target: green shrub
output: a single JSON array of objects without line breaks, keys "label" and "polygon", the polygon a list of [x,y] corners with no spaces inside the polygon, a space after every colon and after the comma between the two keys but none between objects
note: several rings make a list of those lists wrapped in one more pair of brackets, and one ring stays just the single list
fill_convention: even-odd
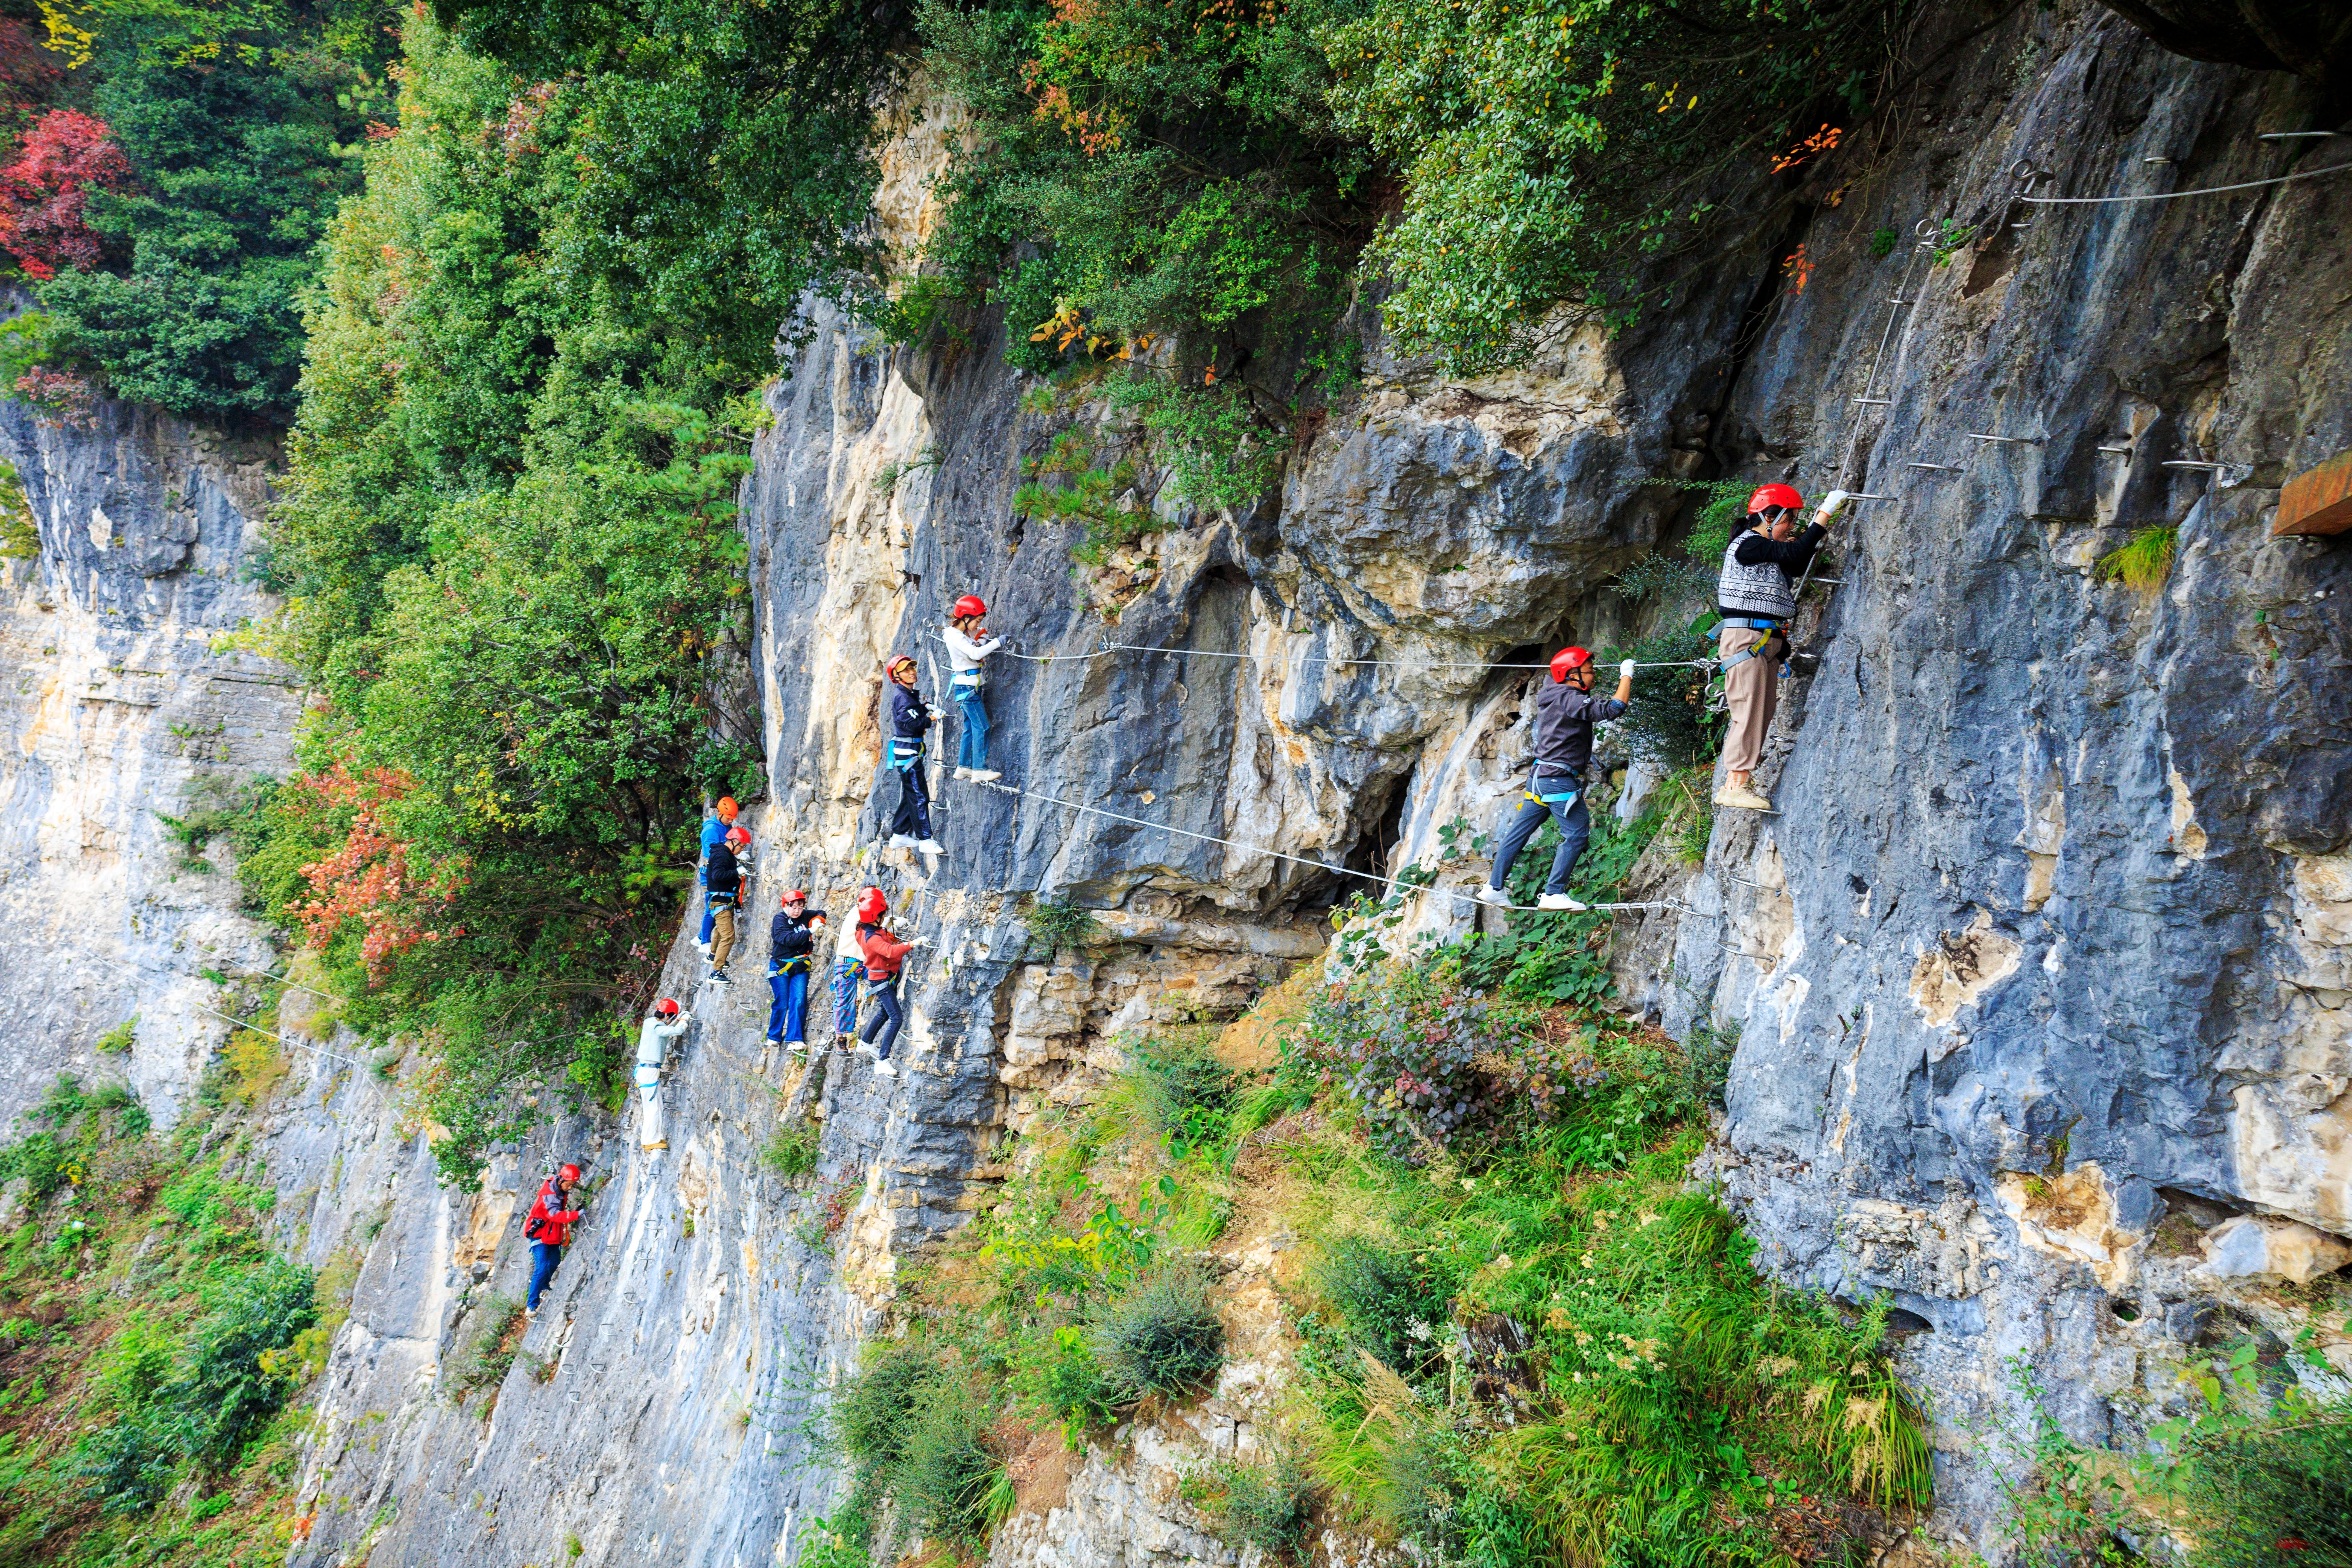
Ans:
[{"label": "green shrub", "polygon": [[836,1391],[827,1416],[831,1435],[840,1449],[859,1466],[887,1470],[898,1464],[934,1389],[948,1374],[947,1365],[936,1351],[920,1342],[903,1341],[869,1348],[861,1370]]},{"label": "green shrub", "polygon": [[2178,528],[2160,524],[2137,531],[2128,542],[2101,558],[2098,570],[2104,580],[2119,581],[2133,591],[2145,595],[2158,592],[2167,579],[2177,551]]},{"label": "green shrub", "polygon": [[1217,1460],[1185,1479],[1182,1494],[1206,1515],[1214,1531],[1230,1542],[1304,1562],[1311,1537],[1316,1497],[1314,1479],[1305,1464],[1284,1444],[1259,1463]]},{"label": "green shrub", "polygon": [[1207,1278],[1197,1269],[1181,1266],[1163,1269],[1139,1282],[1104,1310],[1093,1327],[1092,1346],[1097,1359],[1121,1405],[1153,1394],[1174,1400],[1200,1391],[1213,1382],[1224,1362],[1224,1331],[1210,1299]]},{"label": "green shrub", "polygon": [[1000,1459],[986,1447],[991,1408],[965,1380],[951,1377],[933,1381],[889,1478],[889,1493],[901,1508],[904,1532],[967,1548],[983,1546],[990,1528],[1009,1510],[1013,1499],[1010,1480]]},{"label": "green shrub", "polygon": [[174,1395],[198,1422],[192,1450],[198,1458],[222,1464],[233,1458],[282,1403],[289,1388],[289,1381],[268,1371],[262,1363],[267,1353],[287,1347],[317,1321],[313,1273],[285,1258],[272,1256],[224,1291],[195,1330],[186,1369]]},{"label": "green shrub", "polygon": [[[0,560],[37,560],[41,552],[37,521],[14,462],[0,458]],[[5,385],[13,386],[16,377],[6,376]]]},{"label": "green shrub", "polygon": [[131,1053],[135,1044],[138,1016],[134,1015],[100,1037],[95,1044],[95,1048],[101,1053],[120,1055]]},{"label": "green shrub", "polygon": [[1014,1390],[1061,1424],[1072,1448],[1079,1447],[1080,1434],[1109,1421],[1118,1407],[1117,1393],[1107,1380],[1084,1331],[1066,1324],[1055,1327],[1034,1344],[1036,1349],[1015,1363],[1012,1379]]},{"label": "green shrub", "polygon": [[1453,1281],[1406,1250],[1382,1246],[1360,1236],[1345,1236],[1328,1246],[1309,1274],[1317,1292],[1336,1310],[1348,1339],[1399,1373],[1417,1380],[1443,1368],[1453,1333],[1452,1307]]},{"label": "green shrub", "polygon": [[452,1398],[460,1404],[483,1388],[496,1389],[502,1384],[520,1352],[520,1344],[526,1324],[526,1310],[520,1300],[500,1296],[485,1304],[480,1326],[451,1380]]},{"label": "green shrub", "polygon": [[1205,1042],[1197,1039],[1153,1040],[1140,1042],[1129,1049],[1127,1085],[1137,1110],[1151,1129],[1166,1140],[1178,1159],[1193,1148],[1217,1143],[1225,1137],[1238,1090],[1239,1076],[1213,1056]]},{"label": "green shrub", "polygon": [[1021,920],[1034,942],[1045,944],[1045,962],[1051,963],[1063,947],[1076,949],[1101,939],[1102,927],[1094,910],[1073,903],[1067,898],[1040,895],[1030,900],[1021,911]]},{"label": "green shrub", "polygon": [[777,1130],[762,1151],[761,1160],[765,1168],[788,1181],[812,1173],[818,1165],[820,1130],[814,1122],[802,1121]]},{"label": "green shrub", "polygon": [[1665,770],[1681,770],[1710,763],[1719,751],[1728,715],[1711,710],[1711,685],[1720,682],[1715,671],[1696,663],[1714,655],[1716,616],[1710,609],[1684,627],[1641,640],[1629,650],[1610,649],[1603,662],[1630,658],[1645,663],[1685,665],[1689,668],[1638,670],[1625,714],[1617,722],[1629,750],[1636,756]]}]

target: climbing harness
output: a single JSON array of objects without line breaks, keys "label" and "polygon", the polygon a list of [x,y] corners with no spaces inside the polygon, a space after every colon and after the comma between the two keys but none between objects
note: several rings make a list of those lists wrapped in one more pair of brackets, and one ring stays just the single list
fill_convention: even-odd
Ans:
[{"label": "climbing harness", "polygon": [[[1139,826],[1264,855],[1332,874],[1354,877],[1409,892],[1442,890],[1428,886],[1288,854],[1265,847],[1157,823],[1000,783],[981,783],[982,787]],[[1591,911],[1611,912],[1634,910],[1685,909],[1677,900],[1666,900],[1588,904]],[[1517,912],[1543,912],[1535,906],[1500,906]]]},{"label": "climbing harness", "polygon": [[[1731,669],[1750,659],[1759,657],[1758,650],[1778,635],[1786,639],[1787,624],[1759,617],[1726,617],[1721,625],[1759,630],[1767,634],[1747,648],[1720,661],[1720,672],[1727,675]],[[1784,674],[1787,661],[1783,659]]]}]

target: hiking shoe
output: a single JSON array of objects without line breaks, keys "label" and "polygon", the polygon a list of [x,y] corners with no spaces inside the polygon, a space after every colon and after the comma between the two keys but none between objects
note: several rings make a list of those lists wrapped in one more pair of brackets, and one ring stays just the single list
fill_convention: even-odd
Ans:
[{"label": "hiking shoe", "polygon": [[875,1071],[877,1076],[885,1078],[894,1078],[898,1076],[898,1070],[886,1058],[876,1061]]},{"label": "hiking shoe", "polygon": [[928,837],[919,840],[914,841],[914,847],[928,856],[937,856],[943,852],[942,847],[935,839]]},{"label": "hiking shoe", "polygon": [[723,970],[716,970],[708,978],[708,984],[713,984],[724,987],[731,985],[731,982]]},{"label": "hiking shoe", "polygon": [[1509,907],[1511,899],[1505,889],[1489,885],[1481,887],[1475,896],[1477,901],[1492,906]]},{"label": "hiking shoe", "polygon": [[899,834],[893,834],[888,839],[885,847],[888,848],[911,848],[917,847],[918,840],[909,836]]},{"label": "hiking shoe", "polygon": [[797,1056],[803,1056],[807,1054],[808,1047],[805,1042],[801,1039],[782,1042],[788,1053]]},{"label": "hiking shoe", "polygon": [[1582,912],[1588,910],[1589,906],[1564,893],[1546,893],[1539,899],[1538,909],[1544,911],[1561,911]]},{"label": "hiking shoe", "polygon": [[997,770],[983,768],[969,770],[969,776],[971,782],[985,783],[994,783],[1002,778],[1002,773]]},{"label": "hiking shoe", "polygon": [[1768,812],[1774,809],[1770,800],[1750,786],[1727,784],[1717,791],[1713,797],[1714,804],[1723,806]]},{"label": "hiking shoe", "polygon": [[876,1047],[871,1041],[860,1039],[854,1048],[854,1055],[870,1057],[876,1054]]},{"label": "hiking shoe", "polygon": [[968,766],[957,765],[952,771],[952,776],[956,779],[961,781],[969,781],[972,775],[972,772]]}]

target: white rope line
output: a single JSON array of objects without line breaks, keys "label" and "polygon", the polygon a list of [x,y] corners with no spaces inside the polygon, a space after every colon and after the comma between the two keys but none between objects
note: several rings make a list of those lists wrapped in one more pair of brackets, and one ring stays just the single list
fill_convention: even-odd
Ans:
[{"label": "white rope line", "polygon": [[292,1045],[318,1055],[362,1068],[371,1068],[372,1064],[333,1052],[306,1041],[292,1038],[281,1032],[274,1033],[257,1025],[196,1004],[190,1004],[195,1010],[229,1023],[247,1031],[272,1038],[281,1045]]},{"label": "white rope line", "polygon": [[[1549,670],[1549,664],[1488,663],[1475,661],[1452,661],[1364,658],[1330,658],[1309,655],[1298,661],[1301,665],[1311,664],[1449,668]],[[1249,659],[1275,663],[1253,653],[1190,648],[1156,645],[1130,645],[1105,642],[1095,652],[1124,651]],[[1713,664],[1712,658],[1677,661],[1636,662],[1636,668],[1692,668]],[[1603,672],[1614,662],[1595,658],[1591,668]]]},{"label": "white rope line", "polygon": [[[1449,893],[1455,897],[1475,898],[1474,892],[1436,888],[1429,884],[1414,883],[1287,854],[1265,847],[1174,827],[999,783],[971,781],[1001,793],[1022,796],[1147,828],[1265,855],[1333,874],[1356,877],[1408,891]],[[1597,903],[1585,906],[1590,912],[1680,908],[1673,900],[1642,902]],[[1516,912],[1580,912],[1540,910],[1536,906],[1511,905],[1496,906]]]},{"label": "white rope line", "polygon": [[2114,196],[2062,198],[2022,196],[2016,198],[2026,205],[2102,205],[2158,201],[2254,189],[2351,170],[2352,162],[2316,169],[2299,171],[2277,177],[2226,185],[2172,192]]}]

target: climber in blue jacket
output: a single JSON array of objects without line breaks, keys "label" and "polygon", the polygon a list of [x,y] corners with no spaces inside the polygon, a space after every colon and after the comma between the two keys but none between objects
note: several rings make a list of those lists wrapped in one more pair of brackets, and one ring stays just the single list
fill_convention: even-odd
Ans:
[{"label": "climber in blue jacket", "polygon": [[916,847],[930,858],[940,854],[941,847],[931,834],[928,780],[924,768],[927,731],[940,716],[917,692],[918,669],[913,658],[899,654],[885,666],[890,712],[887,730],[888,765],[900,775],[901,790],[887,847]]},{"label": "climber in blue jacket", "polygon": [[1568,894],[1568,882],[1591,835],[1583,776],[1591,763],[1593,726],[1620,716],[1629,705],[1635,663],[1622,662],[1614,699],[1594,697],[1592,654],[1580,647],[1561,649],[1550,662],[1550,678],[1536,696],[1534,774],[1514,814],[1507,820],[1486,886],[1475,896],[1483,903],[1508,906],[1506,880],[1515,859],[1548,816],[1559,823],[1561,837],[1538,908],[1542,910],[1581,911],[1588,907]]}]

